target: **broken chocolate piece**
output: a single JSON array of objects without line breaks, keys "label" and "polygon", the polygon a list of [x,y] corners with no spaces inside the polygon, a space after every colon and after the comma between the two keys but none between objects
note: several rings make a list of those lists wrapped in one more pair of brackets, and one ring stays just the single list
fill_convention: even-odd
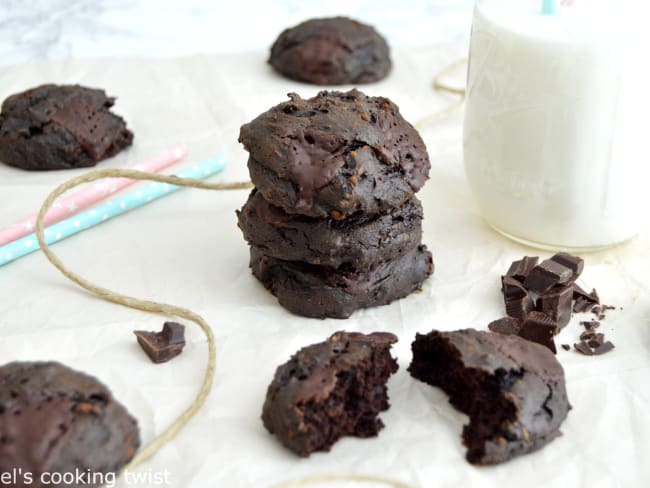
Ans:
[{"label": "broken chocolate piece", "polygon": [[527,315],[521,326],[518,335],[523,338],[542,345],[550,349],[553,353],[557,352],[553,339],[553,337],[558,331],[557,325],[551,317],[541,312],[534,311]]},{"label": "broken chocolate piece", "polygon": [[600,322],[595,320],[590,320],[592,321],[583,321],[579,323],[585,328],[585,329],[590,330],[600,327]]},{"label": "broken chocolate piece", "polygon": [[574,348],[579,352],[585,355],[601,355],[613,350],[615,346],[612,342],[608,341],[604,342],[604,338],[603,334],[595,334],[595,337],[587,341],[583,340],[580,343],[574,344]]},{"label": "broken chocolate piece", "polygon": [[561,346],[564,350],[569,351],[571,348],[569,344],[562,344]]},{"label": "broken chocolate piece", "polygon": [[182,351],[186,344],[184,336],[185,326],[174,322],[165,322],[161,332],[145,331],[134,331],[139,344],[144,351],[154,363],[162,363],[168,361],[182,353]]},{"label": "broken chocolate piece", "polygon": [[502,286],[505,304],[506,314],[511,317],[522,319],[534,309],[534,303],[528,292],[521,283],[512,277],[506,276],[502,276]]},{"label": "broken chocolate piece", "polygon": [[517,335],[519,331],[521,323],[520,320],[512,317],[503,317],[499,319],[492,322],[488,325],[489,330],[497,333],[509,335]]},{"label": "broken chocolate piece", "polygon": [[554,261],[547,259],[533,268],[526,278],[523,284],[528,290],[542,294],[554,286],[566,283],[570,281],[572,274],[571,269]]},{"label": "broken chocolate piece", "polygon": [[589,330],[582,332],[579,338],[582,341],[587,341],[595,336],[596,332]]},{"label": "broken chocolate piece", "polygon": [[169,321],[164,323],[163,327],[162,334],[169,344],[178,344],[182,343],[185,344],[185,326],[181,324],[174,322]]},{"label": "broken chocolate piece", "polygon": [[586,342],[575,343],[574,346],[575,350],[585,355],[593,355],[593,352]]},{"label": "broken chocolate piece", "polygon": [[538,264],[539,258],[535,256],[535,257],[524,256],[521,260],[515,261],[512,263],[505,276],[511,277],[522,283],[523,283],[530,272],[534,267]]},{"label": "broken chocolate piece", "polygon": [[[588,293],[582,288],[578,285],[574,283],[574,293],[573,297],[576,301],[576,306],[578,301],[582,301],[586,302],[592,305],[600,305],[600,299],[596,290],[592,289],[591,293]],[[586,311],[585,309],[581,311]]]},{"label": "broken chocolate piece", "polygon": [[537,303],[536,310],[543,312],[552,318],[560,329],[566,326],[570,322],[572,311],[573,285],[567,285],[565,286],[556,286],[552,288],[538,298]]},{"label": "broken chocolate piece", "polygon": [[558,263],[572,270],[572,276],[570,281],[575,281],[579,277],[582,272],[584,268],[584,261],[581,257],[574,256],[565,252],[560,252],[551,257],[550,260]]},{"label": "broken chocolate piece", "polygon": [[593,336],[589,339],[587,340],[587,344],[593,349],[595,349],[603,345],[604,341],[604,334],[602,333],[593,333]]},{"label": "broken chocolate piece", "polygon": [[594,306],[593,302],[589,300],[582,297],[576,298],[573,308],[573,312],[578,313],[585,313],[590,311]]},{"label": "broken chocolate piece", "polygon": [[595,349],[593,352],[594,355],[600,355],[609,352],[615,348],[614,344],[612,342],[608,341],[607,341]]}]

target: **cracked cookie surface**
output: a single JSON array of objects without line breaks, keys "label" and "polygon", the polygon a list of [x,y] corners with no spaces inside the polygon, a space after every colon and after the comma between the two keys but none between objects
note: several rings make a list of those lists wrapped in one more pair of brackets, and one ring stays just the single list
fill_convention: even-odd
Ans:
[{"label": "cracked cookie surface", "polygon": [[61,85],[45,84],[11,96],[3,102],[0,117],[0,161],[11,166],[34,171],[66,169],[94,166],[98,162],[114,155],[132,144],[133,135],[122,118],[110,111],[115,99],[107,96],[104,90],[88,88],[78,85]]},{"label": "cracked cookie surface", "polygon": [[347,92],[323,91],[311,99],[303,99],[295,94],[290,94],[290,100],[272,108],[241,127],[239,140],[250,154],[248,166],[253,183],[266,200],[287,212],[322,218],[329,217],[340,220],[360,212],[371,214],[401,206],[419,190],[428,178],[430,163],[426,148],[417,131],[400,115],[398,107],[387,98],[370,97],[355,89]]}]

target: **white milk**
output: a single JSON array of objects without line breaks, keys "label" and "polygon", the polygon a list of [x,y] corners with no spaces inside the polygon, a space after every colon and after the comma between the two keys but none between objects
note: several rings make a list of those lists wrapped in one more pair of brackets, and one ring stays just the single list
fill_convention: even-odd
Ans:
[{"label": "white milk", "polygon": [[575,6],[562,8],[557,15],[541,15],[539,0],[492,0],[478,3],[475,11],[470,52],[464,132],[464,158],[468,180],[487,221],[498,230],[515,239],[543,247],[571,249],[594,249],[612,245],[634,237],[646,217],[642,196],[647,193],[650,159],[647,148],[650,141],[648,64],[650,45],[638,50],[640,39],[635,33],[637,43],[630,42],[625,32],[635,26],[617,23],[618,17],[601,6],[622,5],[614,1],[578,0]]}]

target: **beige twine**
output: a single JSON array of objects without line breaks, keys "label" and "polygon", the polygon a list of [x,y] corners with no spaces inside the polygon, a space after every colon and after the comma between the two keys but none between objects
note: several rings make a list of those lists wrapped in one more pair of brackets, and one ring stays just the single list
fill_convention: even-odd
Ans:
[{"label": "beige twine", "polygon": [[427,126],[441,121],[453,115],[463,106],[465,99],[465,89],[452,86],[444,82],[443,79],[467,63],[466,58],[454,62],[442,69],[435,77],[433,81],[433,86],[434,90],[459,96],[458,100],[451,104],[446,108],[440,111],[426,117],[415,124],[416,128],[421,129]]},{"label": "beige twine", "polygon": [[[138,310],[174,316],[194,322],[200,327],[206,337],[208,348],[208,364],[198,393],[190,405],[167,429],[139,452],[125,469],[132,470],[151,458],[163,447],[172,440],[203,406],[211,390],[216,366],[216,349],[214,336],[210,325],[199,315],[185,308],[124,295],[96,285],[68,269],[46,243],[44,236],[44,217],[57,198],[74,187],[100,179],[112,177],[124,177],[136,180],[148,180],[172,184],[178,186],[212,190],[236,190],[253,188],[251,182],[221,183],[209,183],[202,180],[123,169],[102,169],[92,171],[69,180],[55,188],[42,204],[36,220],[35,231],[41,250],[48,260],[66,277],[92,294],[104,300]],[[467,60],[460,60],[445,68],[435,77],[433,85],[434,89],[461,96],[459,100],[447,108],[420,121],[415,127],[421,127],[434,123],[450,116],[463,105],[465,90],[446,85],[441,79],[464,64]],[[389,478],[350,474],[339,475],[319,475],[279,485],[276,488],[297,488],[308,485],[328,481],[348,481],[381,483],[394,488],[411,488],[406,484]]]},{"label": "beige twine", "polygon": [[43,220],[46,213],[57,198],[67,191],[81,184],[108,177],[125,177],[136,180],[152,180],[179,186],[215,190],[233,190],[252,188],[252,184],[248,182],[226,183],[210,183],[200,180],[125,169],[100,169],[74,178],[57,187],[46,199],[37,216],[35,230],[41,249],[49,261],[66,277],[91,293],[102,299],[138,310],[176,316],[196,323],[205,334],[208,346],[208,363],[202,384],[198,393],[191,405],[160,435],[138,453],[126,468],[132,470],[149,459],[166,444],[171,441],[201,408],[211,390],[216,364],[216,352],[214,336],[210,326],[201,316],[187,309],[171,305],[136,298],[120,294],[94,284],[66,268],[62,262],[53,252],[45,241]]}]

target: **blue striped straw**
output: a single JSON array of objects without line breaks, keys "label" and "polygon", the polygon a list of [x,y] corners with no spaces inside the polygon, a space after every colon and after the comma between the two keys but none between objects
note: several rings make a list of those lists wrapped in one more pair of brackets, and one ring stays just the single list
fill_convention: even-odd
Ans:
[{"label": "blue striped straw", "polygon": [[[179,190],[181,187],[166,183],[152,182],[125,195],[119,197],[48,227],[44,231],[46,244],[50,245],[139,207]],[[33,233],[22,238],[0,247],[0,266],[5,265],[19,258],[29,254],[40,248],[36,235]],[[217,156],[179,172],[177,176],[183,178],[202,179],[219,172],[225,168],[225,158]]]},{"label": "blue striped straw", "polygon": [[543,0],[542,5],[541,13],[544,15],[553,15],[557,13],[558,11],[558,1],[556,0]]}]

